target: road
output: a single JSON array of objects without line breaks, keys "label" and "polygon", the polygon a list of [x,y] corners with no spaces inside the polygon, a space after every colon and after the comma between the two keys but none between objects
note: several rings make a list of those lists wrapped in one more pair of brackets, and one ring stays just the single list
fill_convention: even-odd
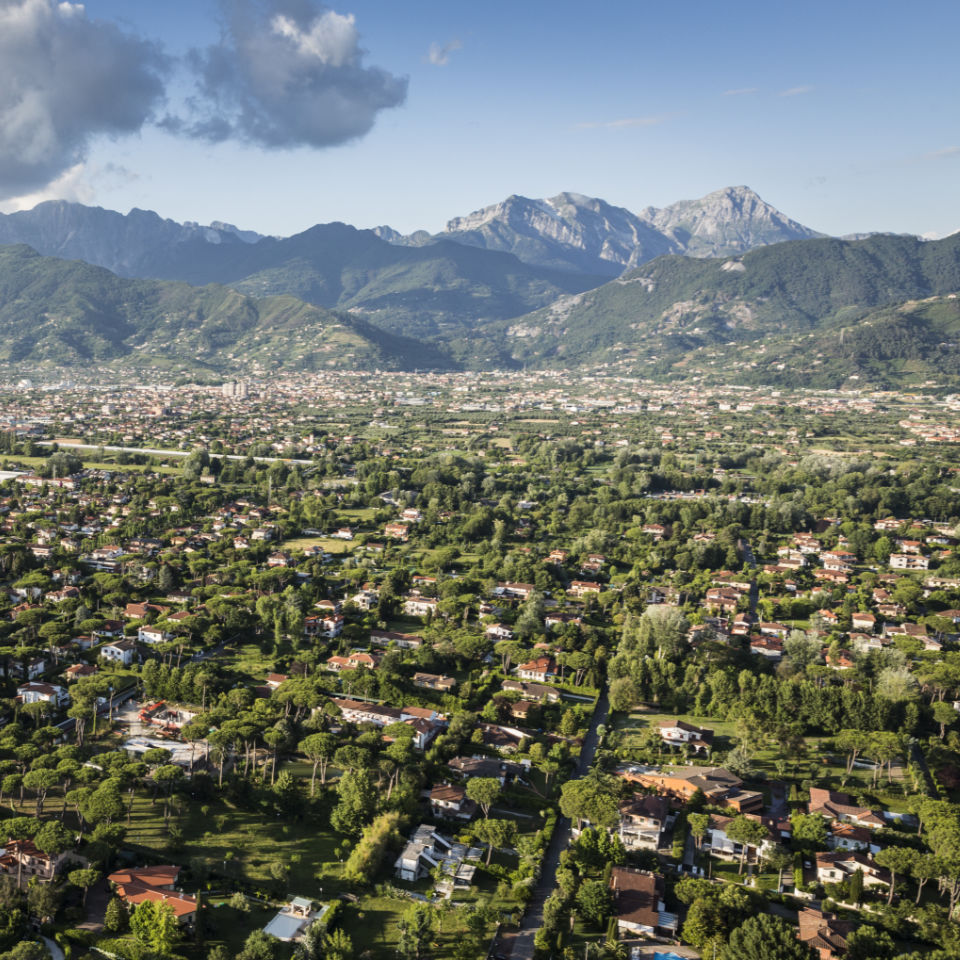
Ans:
[{"label": "road", "polygon": [[[567,818],[560,816],[543,861],[541,875],[521,922],[519,930],[512,938],[511,960],[532,960],[534,952],[534,935],[542,927],[544,902],[555,887],[555,878],[561,852],[569,846],[571,823]],[[609,705],[605,687],[599,698],[586,736],[584,740],[573,779],[581,778],[587,773],[592,764],[599,744],[598,727],[608,721]]]},{"label": "road", "polygon": [[[184,450],[119,446],[99,444],[88,444],[79,442],[59,440],[55,441],[38,441],[37,446],[53,446],[55,442],[60,449],[102,450],[111,452],[122,452],[160,456],[187,457],[196,451]],[[250,458],[256,462],[268,463],[279,462],[302,465],[314,465],[314,461],[310,460],[275,457],[262,457],[258,456]],[[249,458],[244,455],[233,455],[207,452],[211,458],[220,458],[237,461],[244,461]]]}]

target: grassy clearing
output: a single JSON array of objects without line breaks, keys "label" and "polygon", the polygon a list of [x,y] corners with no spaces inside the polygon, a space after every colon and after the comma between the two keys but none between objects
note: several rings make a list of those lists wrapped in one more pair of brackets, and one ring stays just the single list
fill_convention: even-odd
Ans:
[{"label": "grassy clearing", "polygon": [[333,555],[345,555],[353,552],[359,545],[354,541],[346,541],[338,538],[320,537],[299,537],[285,540],[281,545],[281,549],[292,551],[303,551],[317,547]]},{"label": "grassy clearing", "polygon": [[641,706],[627,713],[617,714],[613,725],[614,729],[622,734],[621,746],[627,750],[640,748],[642,734],[651,727],[655,727],[662,721],[681,720],[691,724],[714,730],[714,749],[729,749],[737,725],[732,721],[727,721],[706,717],[700,717],[690,714],[671,714],[656,712],[651,708]]},{"label": "grassy clearing", "polygon": [[[136,472],[141,473],[150,472],[169,475],[179,475],[182,471],[181,467],[146,464],[122,464],[112,461],[101,461],[91,460],[81,456],[84,468],[89,469],[116,472]],[[48,456],[25,457],[19,456],[5,458],[6,462],[11,465],[13,470],[19,467],[28,470],[35,470],[46,463]],[[83,451],[70,449],[65,451],[82,455]]]}]

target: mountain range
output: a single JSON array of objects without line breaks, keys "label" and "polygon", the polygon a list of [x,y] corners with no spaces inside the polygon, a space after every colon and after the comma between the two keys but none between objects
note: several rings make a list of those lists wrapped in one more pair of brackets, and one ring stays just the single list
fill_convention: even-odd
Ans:
[{"label": "mountain range", "polygon": [[[433,236],[325,223],[288,238],[267,237],[226,224],[175,223],[146,210],[122,214],[56,200],[0,219],[0,269],[0,363],[147,365],[189,370],[349,367],[468,368],[618,364],[656,376],[701,376],[775,383],[799,381],[835,386],[860,376],[883,385],[958,379],[944,359],[955,355],[959,325],[955,295],[960,288],[960,235],[934,242],[882,234],[855,241],[823,237],[782,214],[744,186],[638,213],[570,192],[543,201],[514,197],[448,223],[446,230]],[[812,356],[818,360],[798,367],[787,360]]]},{"label": "mountain range", "polygon": [[636,214],[601,200],[567,192],[548,199],[533,200],[518,196],[449,221],[444,232],[431,236],[422,230],[405,237],[388,227],[375,228],[378,235],[392,243],[417,246],[446,239],[485,249],[512,253],[526,263],[610,277],[667,253],[706,258],[741,253],[759,246],[822,235],[783,215],[746,186],[720,189],[698,200],[678,202],[660,209],[649,207]]}]

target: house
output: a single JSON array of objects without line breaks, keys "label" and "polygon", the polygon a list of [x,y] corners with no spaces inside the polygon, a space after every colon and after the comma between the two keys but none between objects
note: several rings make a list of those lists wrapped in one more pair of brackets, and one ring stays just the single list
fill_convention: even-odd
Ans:
[{"label": "house", "polygon": [[823,788],[811,787],[807,813],[818,813],[835,821],[846,822],[872,829],[878,829],[886,826],[886,822],[880,813],[852,804],[849,795]]},{"label": "house", "polygon": [[73,854],[67,852],[53,855],[40,851],[30,839],[16,840],[10,839],[0,851],[0,870],[5,874],[29,879],[34,878],[43,882],[51,882],[63,869],[67,863],[73,859],[79,859]]},{"label": "house", "polygon": [[682,803],[686,802],[699,790],[703,792],[709,803],[731,807],[740,813],[757,812],[763,808],[763,793],[744,790],[742,781],[727,769],[715,767],[685,767],[674,770],[637,766],[627,764],[616,769],[616,775]]},{"label": "house", "polygon": [[423,641],[421,637],[417,635],[373,629],[370,635],[371,646],[386,647],[393,645],[401,649],[417,649],[421,646]]},{"label": "house", "polygon": [[446,693],[451,692],[455,689],[457,682],[455,678],[427,673],[422,672],[418,672],[413,675],[412,681],[413,685],[425,689],[434,690]]},{"label": "house", "polygon": [[513,631],[507,625],[500,623],[495,623],[488,626],[485,631],[486,636],[494,640],[508,640],[513,638]]},{"label": "house", "polygon": [[109,643],[100,648],[99,657],[128,666],[132,664],[137,650],[136,642],[131,639],[126,639]]},{"label": "house", "polygon": [[517,666],[517,673],[522,679],[543,682],[556,676],[557,667],[555,661],[550,657],[541,657],[531,661]]},{"label": "house", "polygon": [[66,690],[62,686],[40,682],[32,681],[17,687],[17,695],[23,704],[40,703],[45,703],[53,707],[57,707],[68,702],[70,698]]},{"label": "house", "polygon": [[626,849],[659,849],[662,835],[671,818],[669,800],[663,796],[638,794],[620,806],[620,820],[618,833]]},{"label": "house", "polygon": [[[744,852],[742,844],[728,837],[726,831],[735,818],[711,813],[708,825],[708,844],[712,855],[719,857],[740,858]],[[766,826],[768,833],[756,846],[748,845],[746,852],[747,859],[754,860],[763,855],[777,840],[777,836],[758,814],[747,814],[748,818]]]},{"label": "house", "polygon": [[923,555],[904,553],[899,554],[891,554],[889,558],[889,565],[891,569],[914,570],[925,570],[929,569],[929,559]]},{"label": "house", "polygon": [[372,723],[378,726],[384,726],[401,721],[401,713],[399,709],[369,702],[358,701],[347,698],[332,698],[331,702],[338,707],[344,720],[355,723]]},{"label": "house", "polygon": [[806,908],[798,912],[798,939],[817,953],[819,960],[838,960],[847,951],[847,939],[857,924],[852,921],[841,921],[830,915],[813,908]]},{"label": "house", "polygon": [[377,605],[379,598],[379,591],[369,588],[364,588],[356,593],[350,600],[361,611],[368,612]]},{"label": "house", "polygon": [[404,599],[403,609],[404,615],[411,616],[424,617],[435,614],[438,610],[439,602],[436,598],[429,598],[418,595],[410,595]]},{"label": "house", "polygon": [[381,659],[381,655],[374,653],[361,652],[352,653],[345,657],[341,656],[330,656],[326,662],[326,669],[332,672],[340,672],[345,669],[358,669],[362,667],[373,670],[377,668]]},{"label": "house", "polygon": [[516,599],[526,599],[535,592],[536,587],[532,584],[505,582],[499,582],[493,592],[495,596]]},{"label": "house", "polygon": [[890,872],[877,866],[869,855],[860,851],[842,851],[818,852],[815,859],[816,863],[817,880],[821,883],[841,883],[858,870],[862,871],[864,888],[871,889],[878,887],[888,888],[890,883]]},{"label": "house", "polygon": [[513,762],[490,757],[456,757],[447,764],[448,768],[465,779],[473,777],[485,777],[498,779],[503,786],[523,778],[529,770],[530,761]]},{"label": "house", "polygon": [[876,617],[872,614],[868,612],[857,612],[852,614],[851,620],[852,628],[857,631],[862,631],[872,633],[876,626]]},{"label": "house", "polygon": [[610,879],[614,915],[620,933],[643,936],[674,935],[678,925],[677,915],[666,912],[664,901],[665,883],[662,875],[627,867],[613,867]]},{"label": "house", "polygon": [[265,680],[265,685],[272,690],[278,689],[289,677],[288,675],[275,673],[268,673]]},{"label": "house", "polygon": [[516,752],[527,736],[524,732],[515,728],[496,724],[480,723],[479,728],[483,744],[488,747],[502,752],[511,753]]},{"label": "house", "polygon": [[705,728],[700,728],[679,720],[669,720],[659,722],[659,734],[664,743],[677,747],[689,746],[696,752],[708,753],[712,745],[713,731]]},{"label": "house", "polygon": [[165,904],[171,907],[179,925],[192,925],[196,917],[197,902],[196,898],[175,890],[175,884],[180,872],[180,866],[165,865],[160,866],[118,870],[107,877],[119,898],[129,906],[135,906],[146,901]]},{"label": "house", "polygon": [[164,608],[156,604],[144,603],[128,603],[124,610],[124,616],[128,619],[141,619],[147,616],[151,612],[159,614],[164,612]]},{"label": "house", "polygon": [[873,854],[879,851],[880,846],[872,841],[872,833],[869,828],[857,826],[850,823],[834,822],[829,827],[827,838],[827,845],[831,850],[846,851],[865,851]]},{"label": "house", "polygon": [[64,679],[69,683],[80,679],[84,677],[92,676],[97,673],[97,667],[83,663],[77,663],[69,667],[64,673]]},{"label": "house", "polygon": [[601,584],[588,581],[575,580],[571,582],[568,592],[579,598],[592,595],[596,596],[600,594],[602,590]]},{"label": "house", "polygon": [[338,637],[342,633],[344,624],[344,617],[339,614],[311,616],[304,618],[303,629],[303,635],[307,637],[315,637],[320,636],[330,639]]},{"label": "house", "polygon": [[173,634],[156,627],[150,626],[141,626],[138,630],[137,639],[141,642],[155,645],[165,643],[173,639]]},{"label": "house", "polygon": [[453,784],[438,784],[431,789],[429,797],[431,809],[434,817],[469,820],[476,812],[476,803],[466,797],[466,791],[464,786]]},{"label": "house", "polygon": [[409,539],[409,527],[406,523],[392,522],[386,524],[384,530],[385,536],[405,542]]},{"label": "house", "polygon": [[508,679],[503,681],[501,687],[504,692],[517,692],[523,700],[540,701],[546,701],[552,703],[558,702],[560,698],[560,692],[557,688],[545,685]]},{"label": "house", "polygon": [[469,887],[473,879],[482,851],[450,840],[428,825],[423,824],[418,827],[395,862],[395,871],[398,878],[407,882],[415,882],[439,869],[449,887]]},{"label": "house", "polygon": [[765,657],[769,659],[778,661],[782,658],[784,641],[775,637],[762,636],[751,638],[749,649],[752,654]]},{"label": "house", "polygon": [[737,609],[741,595],[731,587],[713,587],[707,590],[706,596],[702,605],[708,609],[718,610],[727,613],[734,613]]}]

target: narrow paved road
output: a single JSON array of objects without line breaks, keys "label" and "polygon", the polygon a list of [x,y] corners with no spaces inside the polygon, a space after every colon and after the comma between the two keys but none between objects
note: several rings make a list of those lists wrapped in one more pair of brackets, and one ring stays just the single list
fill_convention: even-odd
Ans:
[{"label": "narrow paved road", "polygon": [[[555,878],[561,852],[567,848],[570,839],[571,823],[567,818],[560,816],[552,838],[544,857],[541,875],[521,922],[519,932],[513,936],[511,960],[531,960],[534,953],[534,936],[543,924],[543,905],[555,886]],[[598,727],[607,721],[610,708],[605,687],[599,698],[572,779],[581,778],[587,773],[594,759],[599,742]]]},{"label": "narrow paved road", "polygon": [[[97,450],[102,449],[109,452],[123,452],[156,456],[187,457],[197,451],[161,448],[123,446],[92,443],[84,443],[79,441],[58,439],[53,441],[37,441],[37,446],[51,446],[55,443],[63,449]],[[289,458],[257,456],[250,458],[256,462],[266,463],[281,462],[300,465],[313,465],[314,461],[310,460]],[[236,461],[243,461],[249,458],[245,455],[214,453],[208,451],[208,455],[212,458]]]}]

